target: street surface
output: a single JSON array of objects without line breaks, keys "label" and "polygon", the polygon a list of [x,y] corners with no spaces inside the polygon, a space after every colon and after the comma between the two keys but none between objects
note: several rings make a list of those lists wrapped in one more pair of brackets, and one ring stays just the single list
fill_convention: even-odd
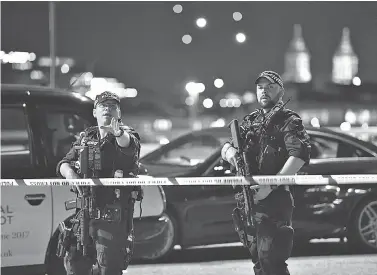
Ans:
[{"label": "street surface", "polygon": [[[131,274],[146,275],[150,274],[157,275],[227,275],[235,274],[240,275],[253,275],[252,269],[253,265],[249,259],[247,252],[241,247],[217,247],[215,248],[201,248],[175,251],[169,262],[153,264],[137,263],[132,264],[124,274]],[[338,243],[315,243],[295,250],[292,256],[288,261],[289,268],[292,275],[377,275],[377,254],[356,254],[349,251],[346,245]]]}]

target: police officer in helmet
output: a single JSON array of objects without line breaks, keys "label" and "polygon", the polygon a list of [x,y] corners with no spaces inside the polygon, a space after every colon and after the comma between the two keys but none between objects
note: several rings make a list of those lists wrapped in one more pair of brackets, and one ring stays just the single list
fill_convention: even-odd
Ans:
[{"label": "police officer in helmet", "polygon": [[[80,229],[80,222],[68,222],[67,227],[72,227],[71,239],[65,253],[64,260],[65,267],[68,275],[80,275],[91,274],[93,265],[101,275],[109,275],[122,274],[122,270],[126,269],[131,258],[133,246],[133,216],[135,200],[141,200],[141,188],[134,186],[95,186],[79,188],[90,188],[91,209],[89,216],[89,236],[90,241],[87,255],[83,255],[83,251],[78,249],[76,232]],[[135,130],[122,124],[121,120],[120,99],[116,94],[106,91],[96,97],[94,104],[93,115],[97,120],[97,126],[87,128],[80,136],[79,140],[75,142],[68,153],[57,165],[57,174],[67,179],[76,179],[84,177],[74,164],[79,160],[79,150],[74,146],[87,146],[89,154],[89,167],[86,177],[95,178],[136,177],[139,169],[140,137]],[[76,205],[76,212],[80,213],[80,206]],[[77,193],[78,197],[83,194]]]},{"label": "police officer in helmet", "polygon": [[[302,167],[309,162],[311,148],[308,135],[298,114],[284,107],[283,101],[284,89],[283,81],[277,72],[270,71],[263,71],[255,81],[258,101],[261,108],[245,116],[240,124],[240,134],[250,169],[252,175],[295,175]],[[262,185],[253,194],[253,208],[251,212],[255,227],[255,233],[250,237],[251,241],[247,244],[254,266],[255,275],[289,275],[286,261],[290,256],[293,242],[292,214],[294,206],[293,198],[288,186],[280,185],[267,186]],[[222,147],[222,158],[233,166],[237,168],[237,152],[231,140]],[[269,124],[265,125],[268,115],[275,111]],[[261,126],[266,128],[260,132]]]}]

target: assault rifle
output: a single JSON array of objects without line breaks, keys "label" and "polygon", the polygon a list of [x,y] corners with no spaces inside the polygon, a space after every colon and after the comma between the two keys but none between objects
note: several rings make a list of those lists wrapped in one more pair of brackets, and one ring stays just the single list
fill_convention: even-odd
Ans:
[{"label": "assault rifle", "polygon": [[[72,223],[79,223],[79,230],[75,233],[77,240],[77,247],[79,251],[81,251],[84,256],[88,256],[88,247],[90,242],[89,237],[89,214],[93,208],[93,200],[90,195],[91,187],[82,187],[75,185],[73,191],[78,194],[76,200],[65,201],[65,207],[67,211],[75,208],[80,210],[78,218],[72,219]],[[78,151],[79,155],[78,161],[72,162],[71,164],[78,174],[80,174],[83,178],[87,178],[89,166],[89,150],[88,146],[75,146],[74,149]],[[72,228],[67,228],[64,222],[61,222],[58,227],[60,232],[56,255],[61,258],[64,257],[65,254],[70,245],[72,230]]]},{"label": "assault rifle", "polygon": [[[251,243],[247,236],[251,236],[255,235],[255,227],[254,222],[252,216],[252,211],[254,202],[252,195],[253,190],[247,185],[241,185],[241,192],[236,192],[235,198],[237,203],[237,207],[233,210],[232,217],[235,225],[235,229],[239,236],[241,241],[245,247],[250,247]],[[236,149],[238,153],[237,160],[237,175],[247,177],[251,176],[249,163],[247,159],[246,153],[244,150],[240,135],[238,120],[235,119],[230,122],[229,126],[231,130],[231,134],[233,142],[233,145]]]},{"label": "assault rifle", "polygon": [[[76,234],[77,240],[77,249],[82,252],[83,256],[88,256],[88,247],[90,243],[89,234],[89,228],[90,214],[93,210],[93,199],[91,195],[92,188],[84,186],[83,187],[75,186],[78,197],[77,196],[75,207],[80,209],[79,215],[78,219],[71,220],[75,223],[79,223],[79,229]],[[89,164],[89,146],[75,146],[74,149],[78,151],[79,156],[78,161],[75,162],[74,165],[80,175],[84,178],[88,178]],[[70,202],[66,202],[66,210],[68,207]]]}]

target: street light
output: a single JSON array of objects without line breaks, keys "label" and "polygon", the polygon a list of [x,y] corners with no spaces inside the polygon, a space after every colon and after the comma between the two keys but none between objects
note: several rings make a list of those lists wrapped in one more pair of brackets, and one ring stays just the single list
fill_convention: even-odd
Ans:
[{"label": "street light", "polygon": [[56,79],[55,74],[56,76],[56,35],[55,30],[56,32],[55,23],[56,20],[55,15],[56,10],[55,3],[56,2],[50,1],[49,4],[49,43],[51,63],[50,72],[50,87],[54,89],[56,85],[55,81]]}]

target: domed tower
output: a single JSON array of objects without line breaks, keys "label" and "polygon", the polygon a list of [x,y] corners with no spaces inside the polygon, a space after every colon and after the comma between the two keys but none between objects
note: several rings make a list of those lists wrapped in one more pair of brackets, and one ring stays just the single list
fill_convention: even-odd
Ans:
[{"label": "domed tower", "polygon": [[294,24],[293,38],[290,43],[289,47],[285,55],[285,71],[283,77],[285,81],[290,82],[303,83],[310,82],[312,78],[310,67],[310,55],[306,47],[302,34],[302,29],[300,24]]},{"label": "domed tower", "polygon": [[348,28],[343,28],[342,36],[340,44],[335,53],[333,57],[332,82],[347,85],[351,84],[353,79],[358,73],[358,58],[353,49],[350,38],[350,32]]}]

